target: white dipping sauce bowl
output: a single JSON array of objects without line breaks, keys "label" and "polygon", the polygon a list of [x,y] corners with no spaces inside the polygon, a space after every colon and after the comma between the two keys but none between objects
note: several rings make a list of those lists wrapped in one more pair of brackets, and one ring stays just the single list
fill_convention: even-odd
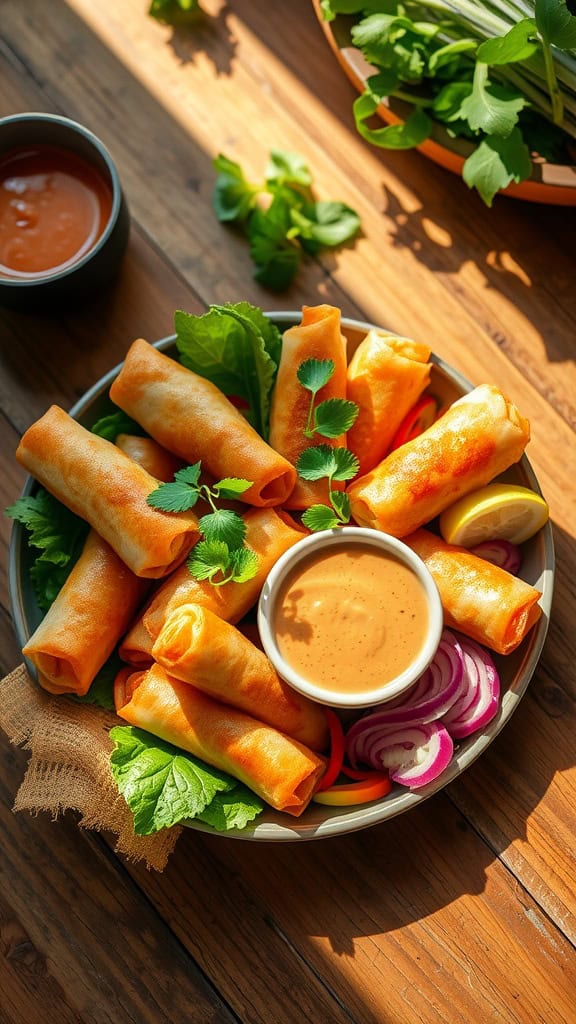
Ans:
[{"label": "white dipping sauce bowl", "polygon": [[[258,607],[258,626],[264,650],[279,676],[297,691],[313,700],[330,706],[344,708],[360,708],[375,705],[397,697],[410,688],[427,668],[433,659],[440,642],[443,626],[443,611],[437,587],[429,571],[421,559],[402,541],[373,529],[358,527],[344,527],[312,534],[298,542],[282,555],[268,575],[262,589]],[[427,634],[422,648],[407,669],[380,687],[371,687],[368,691],[348,693],[331,690],[300,675],[283,656],[279,648],[275,630],[276,607],[284,582],[297,566],[315,552],[325,552],[331,548],[348,547],[352,544],[369,545],[407,565],[413,572],[422,585],[428,606],[429,620]]]}]

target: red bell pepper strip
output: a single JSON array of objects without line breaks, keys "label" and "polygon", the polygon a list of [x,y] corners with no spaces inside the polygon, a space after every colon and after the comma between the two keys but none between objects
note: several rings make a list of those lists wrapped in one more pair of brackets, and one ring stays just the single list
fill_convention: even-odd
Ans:
[{"label": "red bell pepper strip", "polygon": [[327,789],[317,792],[312,799],[315,803],[332,806],[340,806],[360,804],[378,799],[388,794],[392,788],[392,784],[388,776],[373,772],[373,779],[349,783],[342,785],[334,785]]},{"label": "red bell pepper strip", "polygon": [[319,786],[318,793],[330,787],[334,782],[340,773],[343,764],[345,742],[344,739],[344,733],[341,722],[337,714],[329,708],[325,708],[325,712],[327,719],[330,735],[330,753],[327,768]]},{"label": "red bell pepper strip", "polygon": [[391,443],[389,451],[392,451],[418,436],[434,422],[437,416],[438,406],[436,399],[431,396],[425,396],[419,400],[406,416],[400,425]]}]

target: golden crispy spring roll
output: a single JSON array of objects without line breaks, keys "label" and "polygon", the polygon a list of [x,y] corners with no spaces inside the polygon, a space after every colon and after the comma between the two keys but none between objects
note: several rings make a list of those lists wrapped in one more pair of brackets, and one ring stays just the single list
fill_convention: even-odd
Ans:
[{"label": "golden crispy spring roll", "polygon": [[[315,307],[303,307],[301,324],[288,329],[283,336],[281,357],[272,402],[270,420],[270,444],[294,465],[304,449],[323,443],[333,446],[346,446],[346,435],[336,439],[327,439],[316,434],[311,438],[306,438],[304,431],[307,421],[311,395],[299,382],[296,375],[299,367],[306,359],[333,360],[335,369],[330,381],[317,393],[316,402],[346,397],[346,340],[340,331],[340,311],[328,304]],[[295,487],[285,504],[287,508],[304,509],[315,503],[328,501],[328,489],[326,480],[311,482],[298,478]]]},{"label": "golden crispy spring roll", "polygon": [[258,555],[259,561],[258,572],[254,578],[243,583],[230,582],[218,587],[212,585],[207,581],[199,581],[192,577],[186,566],[182,566],[159,587],[141,616],[124,639],[120,648],[120,656],[130,664],[141,666],[152,662],[152,645],[170,612],[184,604],[195,603],[208,608],[221,618],[233,623],[238,622],[256,602],[267,574],[283,552],[307,535],[308,531],[280,509],[249,509],[243,517],[246,524],[246,545]]},{"label": "golden crispy spring roll", "polygon": [[95,531],[90,531],[81,554],[62,588],[42,621],[24,647],[23,652],[36,666],[42,686],[52,693],[73,693],[80,696],[86,693],[99,670],[111,654],[145,596],[150,582],[136,576]]},{"label": "golden crispy spring roll", "polygon": [[183,461],[178,458],[151,438],[126,434],[120,434],[116,437],[115,444],[131,458],[145,469],[151,476],[160,481],[167,482],[172,481],[177,470],[183,467]]},{"label": "golden crispy spring roll", "polygon": [[508,654],[518,646],[541,615],[541,608],[537,603],[542,593],[529,584],[463,548],[448,544],[430,531],[421,529],[403,539],[424,561],[438,587],[443,607],[446,627],[458,630],[478,642],[501,654]]},{"label": "golden crispy spring roll", "polygon": [[115,702],[117,714],[132,725],[143,729],[207,762],[244,783],[275,809],[297,816],[306,808],[324,771],[324,761],[310,749],[260,721],[205,695],[194,687],[173,678],[160,665],[153,665],[149,670],[130,675],[124,670],[118,675],[115,685]]},{"label": "golden crispy spring roll", "polygon": [[176,609],[170,614],[154,644],[152,653],[155,660],[173,676],[200,689],[205,693],[253,716],[315,750],[324,750],[328,738],[326,717],[320,705],[299,694],[278,677],[269,659],[236,628],[207,609],[195,604],[188,604]]},{"label": "golden crispy spring roll", "polygon": [[75,513],[86,520],[107,542],[136,575],[148,578],[159,578],[171,572],[186,556],[198,537],[197,520],[193,513],[165,513],[149,506],[146,500],[149,494],[158,487],[158,482],[114,444],[88,431],[57,406],[53,406],[25,432],[16,453],[17,459],[49,492]]},{"label": "golden crispy spring roll", "polygon": [[429,382],[431,368],[428,362],[431,352],[429,347],[411,340],[371,330],[366,336],[355,352],[348,367],[347,382],[347,397],[359,406],[359,414],[347,436],[347,446],[359,458],[361,475],[368,472],[382,460],[404,418],[420,397]]},{"label": "golden crispy spring roll", "polygon": [[512,403],[493,385],[481,385],[452,404],[441,418],[416,438],[392,452],[372,471],[353,482],[348,489],[353,517],[359,525],[378,529],[397,537],[403,537],[431,520],[460,497],[486,484],[520,458],[530,437],[529,424]]},{"label": "golden crispy spring roll", "polygon": [[190,464],[201,461],[203,469],[216,478],[237,477],[253,481],[253,485],[242,495],[243,502],[260,507],[283,504],[294,487],[296,474],[290,463],[267,444],[219,389],[210,382],[163,354],[144,340],[138,339],[130,347],[120,373],[113,383],[110,392],[111,399],[134,419],[160,444]]}]

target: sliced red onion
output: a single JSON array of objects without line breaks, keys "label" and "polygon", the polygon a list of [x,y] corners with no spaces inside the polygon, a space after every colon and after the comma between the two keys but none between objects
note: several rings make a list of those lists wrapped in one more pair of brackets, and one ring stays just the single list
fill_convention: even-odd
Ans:
[{"label": "sliced red onion", "polygon": [[453,752],[453,743],[449,734],[442,724],[435,722],[425,724],[412,724],[397,727],[390,731],[381,732],[373,737],[367,753],[371,765],[376,768],[388,768],[391,780],[412,789],[418,788],[434,781],[450,762]]},{"label": "sliced red onion", "polygon": [[498,711],[500,699],[500,681],[496,667],[489,652],[467,637],[458,636],[463,654],[465,692],[442,717],[442,722],[453,738],[463,738],[484,727],[494,718]]},{"label": "sliced red onion", "polygon": [[520,570],[522,563],[522,554],[519,546],[509,541],[502,539],[495,539],[483,542],[469,549],[471,553],[476,555],[507,571],[513,575],[517,575]]},{"label": "sliced red onion", "polygon": [[410,689],[403,694],[379,705],[371,714],[385,716],[380,719],[392,723],[417,721],[423,723],[440,718],[463,693],[463,661],[462,650],[455,634],[445,629],[442,634],[439,646],[433,660],[428,668]]}]

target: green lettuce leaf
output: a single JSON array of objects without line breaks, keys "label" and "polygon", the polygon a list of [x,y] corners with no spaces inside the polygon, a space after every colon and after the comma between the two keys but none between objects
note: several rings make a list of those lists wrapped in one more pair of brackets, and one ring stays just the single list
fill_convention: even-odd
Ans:
[{"label": "green lettuce leaf", "polygon": [[115,408],[115,410],[101,418],[91,427],[91,431],[101,437],[114,443],[118,434],[126,434],[140,436],[144,436],[145,432],[139,424],[119,408]]},{"label": "green lettuce leaf", "polygon": [[[234,779],[144,731],[130,726],[119,726],[112,729],[109,734],[115,745],[110,761],[113,775],[120,792],[124,797],[134,816],[134,830],[136,834],[148,835],[186,820],[210,813],[213,802],[218,795],[226,794],[226,801],[222,801],[213,808],[214,827],[225,829],[241,827],[263,809],[261,802]],[[237,790],[237,801],[233,796]]]},{"label": "green lettuce leaf", "polygon": [[222,306],[211,306],[208,312],[201,316],[195,316],[178,310],[175,315],[175,327],[180,361],[186,366],[212,382],[226,394],[242,398],[248,402],[247,419],[263,437],[267,440],[271,397],[280,356],[281,336],[277,328],[265,317],[260,309],[244,302]]},{"label": "green lettuce leaf", "polygon": [[6,510],[5,514],[22,524],[28,532],[28,544],[39,551],[31,568],[30,573],[39,606],[42,610],[47,611],[63,585],[81,552],[88,530],[88,524],[75,515],[45,490],[39,489],[36,494],[18,498],[16,502]]}]

